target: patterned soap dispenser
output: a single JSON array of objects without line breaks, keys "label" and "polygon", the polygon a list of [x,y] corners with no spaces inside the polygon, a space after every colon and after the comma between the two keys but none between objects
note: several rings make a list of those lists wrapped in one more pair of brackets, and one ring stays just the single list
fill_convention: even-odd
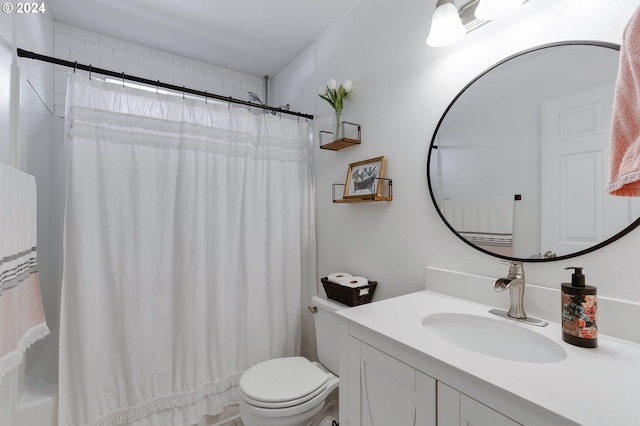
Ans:
[{"label": "patterned soap dispenser", "polygon": [[597,290],[595,286],[585,285],[585,277],[582,273],[582,267],[568,267],[564,269],[573,269],[574,272],[571,277],[571,283],[562,283],[561,287],[562,305],[562,337],[564,341],[574,345],[589,348],[597,348]]}]

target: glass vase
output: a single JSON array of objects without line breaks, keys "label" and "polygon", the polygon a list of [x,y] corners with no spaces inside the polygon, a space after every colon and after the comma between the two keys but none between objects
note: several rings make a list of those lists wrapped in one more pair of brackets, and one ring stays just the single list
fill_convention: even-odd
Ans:
[{"label": "glass vase", "polygon": [[334,118],[334,140],[340,140],[344,138],[342,122],[342,110],[337,110],[336,108]]}]

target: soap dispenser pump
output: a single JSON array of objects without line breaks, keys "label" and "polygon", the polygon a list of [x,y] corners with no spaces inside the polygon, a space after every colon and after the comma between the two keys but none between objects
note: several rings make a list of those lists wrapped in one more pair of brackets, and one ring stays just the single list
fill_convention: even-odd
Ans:
[{"label": "soap dispenser pump", "polygon": [[592,348],[597,347],[597,290],[595,286],[585,285],[585,277],[582,273],[582,267],[568,267],[564,269],[573,269],[574,272],[571,277],[571,283],[562,283],[561,287],[562,299],[562,337],[564,341],[577,346]]}]

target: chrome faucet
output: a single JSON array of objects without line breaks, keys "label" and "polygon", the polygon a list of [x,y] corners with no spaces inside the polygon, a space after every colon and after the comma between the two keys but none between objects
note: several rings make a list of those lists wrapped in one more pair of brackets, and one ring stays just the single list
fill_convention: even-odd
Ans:
[{"label": "chrome faucet", "polygon": [[494,284],[494,291],[501,292],[509,288],[510,298],[510,307],[508,311],[496,309],[492,309],[488,312],[501,317],[523,322],[532,325],[543,327],[548,325],[548,322],[537,318],[527,316],[524,309],[525,275],[522,262],[501,262],[509,265],[508,277],[497,279]]},{"label": "chrome faucet", "polygon": [[527,317],[524,308],[525,275],[522,262],[510,262],[509,272],[507,277],[497,279],[494,284],[494,290],[498,292],[502,292],[508,288],[510,295],[510,307],[507,313],[508,316],[515,319],[526,319]]}]

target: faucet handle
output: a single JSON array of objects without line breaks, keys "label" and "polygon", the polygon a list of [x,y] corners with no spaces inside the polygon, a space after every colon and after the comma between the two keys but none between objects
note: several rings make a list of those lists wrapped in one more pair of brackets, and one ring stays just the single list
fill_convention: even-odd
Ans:
[{"label": "faucet handle", "polygon": [[519,275],[524,276],[524,270],[523,263],[520,261],[501,261],[502,264],[509,265],[509,275]]}]

